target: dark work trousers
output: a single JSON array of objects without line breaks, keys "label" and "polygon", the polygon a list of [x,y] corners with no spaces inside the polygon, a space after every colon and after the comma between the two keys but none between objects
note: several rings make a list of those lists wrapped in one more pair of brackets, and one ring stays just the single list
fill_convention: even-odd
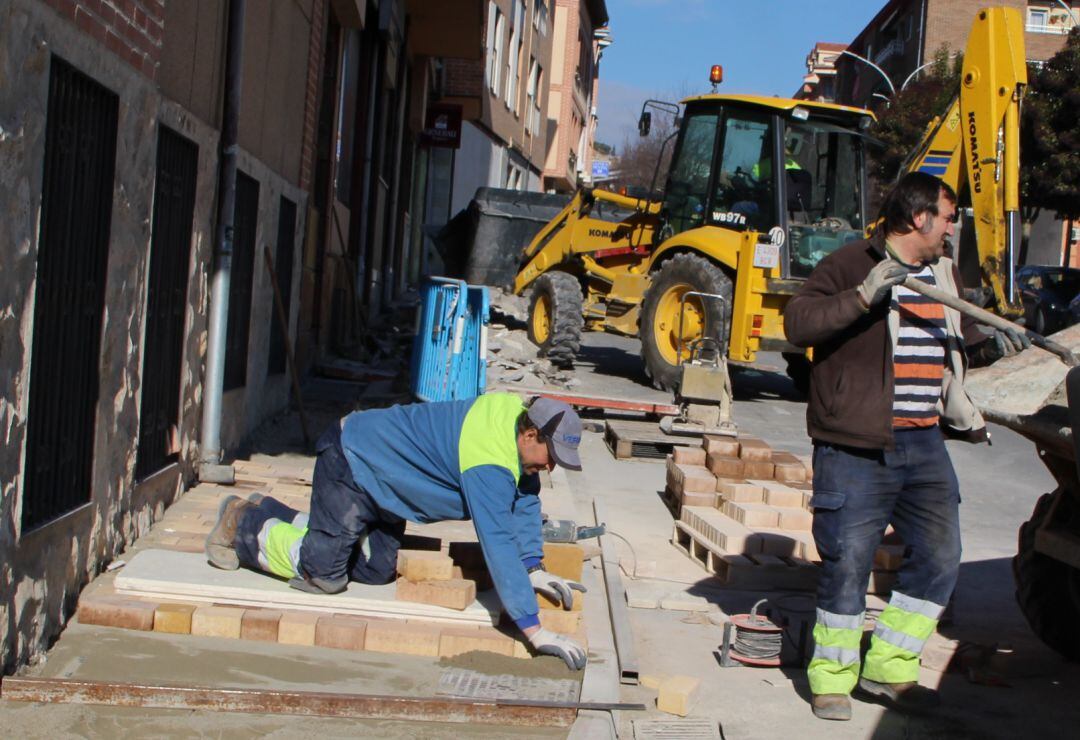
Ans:
[{"label": "dark work trousers", "polygon": [[336,422],[318,441],[316,448],[318,456],[314,470],[309,523],[300,548],[300,567],[306,576],[333,583],[346,578],[365,584],[384,584],[395,580],[396,562],[405,528],[405,521],[380,509],[368,493],[357,485],[341,446],[341,428]]},{"label": "dark work trousers", "polygon": [[874,554],[890,522],[908,548],[894,590],[913,598],[946,605],[957,581],[961,554],[959,519],[959,485],[940,430],[935,428],[895,431],[895,450],[861,450],[822,443],[815,445],[813,459],[813,536],[822,561],[818,590],[818,608],[835,614],[854,615],[862,613]]}]

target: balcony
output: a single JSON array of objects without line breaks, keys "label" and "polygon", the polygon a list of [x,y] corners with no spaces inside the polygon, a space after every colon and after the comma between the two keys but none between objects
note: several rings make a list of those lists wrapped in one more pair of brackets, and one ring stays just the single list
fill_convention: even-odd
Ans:
[{"label": "balcony", "polygon": [[875,64],[881,65],[893,56],[902,55],[904,51],[904,43],[899,39],[893,39],[875,54],[872,60]]}]

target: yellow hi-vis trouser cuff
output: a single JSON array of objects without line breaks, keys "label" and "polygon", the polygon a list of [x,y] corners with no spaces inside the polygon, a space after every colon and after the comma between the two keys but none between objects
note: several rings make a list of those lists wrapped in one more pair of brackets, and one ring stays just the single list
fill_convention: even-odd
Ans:
[{"label": "yellow hi-vis trouser cuff", "polygon": [[299,554],[301,541],[308,528],[299,528],[290,523],[275,519],[268,519],[258,533],[259,555],[259,565],[266,571],[283,578],[294,578],[298,572]]},{"label": "yellow hi-vis trouser cuff", "polygon": [[918,682],[920,662],[919,658],[927,640],[934,632],[944,607],[929,601],[917,599],[895,591],[888,605],[878,619],[864,663],[863,676],[873,681],[883,683]]},{"label": "yellow hi-vis trouser cuff", "polygon": [[844,615],[827,612],[818,608],[813,633],[815,644],[814,653],[807,670],[810,687],[813,694],[850,694],[857,682],[859,674],[860,645],[863,631],[864,614]]}]

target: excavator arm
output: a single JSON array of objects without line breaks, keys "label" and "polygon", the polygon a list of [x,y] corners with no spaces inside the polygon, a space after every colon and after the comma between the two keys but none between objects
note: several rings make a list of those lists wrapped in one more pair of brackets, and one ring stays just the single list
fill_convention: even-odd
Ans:
[{"label": "excavator arm", "polygon": [[938,176],[959,192],[966,187],[969,191],[974,217],[978,254],[983,283],[992,292],[995,312],[1011,318],[1023,314],[1014,287],[1014,267],[1021,236],[1019,200],[1019,134],[1020,106],[1027,79],[1022,16],[1018,9],[997,7],[980,10],[976,15],[964,54],[959,93],[943,116],[934,117],[904,171],[920,171]]}]

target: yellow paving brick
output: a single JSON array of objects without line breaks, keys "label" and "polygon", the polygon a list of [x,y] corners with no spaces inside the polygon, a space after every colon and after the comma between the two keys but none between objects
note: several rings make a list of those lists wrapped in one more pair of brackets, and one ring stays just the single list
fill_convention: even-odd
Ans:
[{"label": "yellow paving brick", "polygon": [[197,606],[188,604],[166,603],[158,606],[154,616],[154,631],[175,634],[187,634],[191,633],[192,616]]},{"label": "yellow paving brick", "polygon": [[191,623],[191,635],[240,639],[242,621],[244,609],[235,607],[213,606],[199,606],[193,613]]}]

